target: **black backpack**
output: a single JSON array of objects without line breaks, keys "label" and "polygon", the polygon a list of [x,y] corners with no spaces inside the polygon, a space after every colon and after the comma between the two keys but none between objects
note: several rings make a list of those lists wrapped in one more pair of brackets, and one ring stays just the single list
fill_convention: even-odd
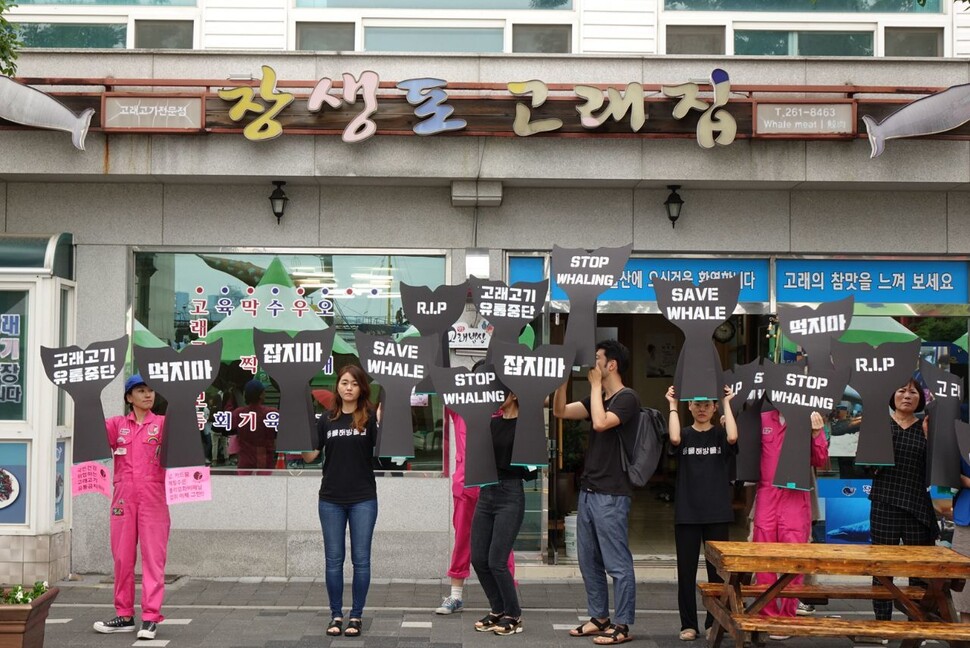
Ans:
[{"label": "black backpack", "polygon": [[658,467],[663,448],[663,438],[667,431],[666,422],[658,410],[646,407],[642,407],[639,412],[635,438],[632,449],[628,451],[623,442],[622,434],[618,434],[621,447],[621,465],[632,485],[638,487],[645,486]]}]

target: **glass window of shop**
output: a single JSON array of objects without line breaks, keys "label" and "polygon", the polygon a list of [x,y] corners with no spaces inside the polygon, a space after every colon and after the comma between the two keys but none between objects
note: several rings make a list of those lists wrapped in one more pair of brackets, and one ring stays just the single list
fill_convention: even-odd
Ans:
[{"label": "glass window of shop", "polygon": [[725,27],[720,25],[709,26],[693,25],[668,25],[666,29],[666,53],[679,55],[683,54],[704,55],[725,55]]},{"label": "glass window of shop", "polygon": [[16,24],[18,35],[25,48],[66,48],[89,49],[122,49],[126,47],[127,25],[123,23],[119,24],[42,23],[31,22]]},{"label": "glass window of shop", "polygon": [[886,27],[885,32],[885,56],[914,57],[943,57],[943,30],[930,28]]},{"label": "glass window of shop", "polygon": [[17,421],[26,419],[27,381],[27,372],[28,302],[29,292],[24,290],[0,290],[0,421]]},{"label": "glass window of shop", "polygon": [[296,50],[322,51],[355,51],[355,23],[348,23],[301,22],[296,24]]},{"label": "glass window of shop", "polygon": [[922,4],[914,0],[818,0],[802,2],[798,0],[665,0],[664,9],[670,11],[732,11],[783,12],[812,14],[827,13],[942,13],[942,0],[927,0]]},{"label": "glass window of shop", "polygon": [[466,10],[565,10],[572,9],[572,0],[297,0],[296,6],[300,8],[310,7],[317,8],[385,9],[433,9]]},{"label": "glass window of shop", "polygon": [[531,25],[515,24],[513,28],[513,53],[571,53],[571,25]]},{"label": "glass window of shop", "polygon": [[789,31],[767,30],[735,30],[735,55],[793,56],[874,56],[873,35],[872,31]]},{"label": "glass window of shop", "polygon": [[[443,255],[409,254],[258,254],[135,252],[133,343],[143,346],[169,345],[178,350],[189,344],[223,341],[220,375],[206,393],[206,425],[201,440],[216,473],[235,473],[234,457],[238,444],[223,426],[225,415],[216,414],[244,405],[243,389],[248,380],[258,379],[266,386],[265,405],[279,406],[280,391],[267,374],[257,366],[252,340],[252,329],[279,330],[283,316],[291,332],[336,327],[332,361],[309,382],[315,411],[318,416],[333,404],[336,370],[346,364],[359,364],[353,337],[357,330],[377,335],[404,336],[416,334],[403,313],[399,283],[437,287],[446,281],[446,259]],[[443,406],[436,394],[416,395],[412,402],[414,456],[401,465],[382,460],[376,468],[396,471],[442,471],[446,433]],[[307,467],[299,454],[277,454],[274,467],[294,471]],[[380,395],[379,387],[371,390],[375,404]]]},{"label": "glass window of shop", "polygon": [[135,48],[156,49],[193,49],[194,21],[167,20],[135,20]]},{"label": "glass window of shop", "polygon": [[364,50],[371,52],[448,52],[502,53],[504,46],[504,28],[426,27],[364,27]]}]

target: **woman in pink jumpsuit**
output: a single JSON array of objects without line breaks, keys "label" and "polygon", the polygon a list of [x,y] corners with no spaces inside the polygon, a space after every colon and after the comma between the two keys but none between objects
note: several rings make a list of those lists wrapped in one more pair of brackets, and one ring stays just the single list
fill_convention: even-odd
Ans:
[{"label": "woman in pink jumpsuit", "polygon": [[[782,488],[772,485],[787,428],[777,410],[762,412],[762,448],[760,466],[760,479],[758,483],[754,508],[753,542],[772,542],[805,543],[809,541],[811,529],[811,491]],[[818,411],[811,414],[812,425],[811,466],[822,467],[828,459],[828,444],[823,430],[824,422]],[[766,605],[760,613],[766,616],[796,616],[797,599],[779,598]],[[775,573],[758,573],[755,581],[760,584],[772,584],[778,579]],[[797,577],[792,583],[801,583],[801,577]]]},{"label": "woman in pink jumpsuit", "polygon": [[114,603],[117,616],[111,620],[95,622],[94,629],[102,633],[131,632],[135,630],[134,614],[136,546],[140,544],[142,561],[142,623],[137,635],[138,639],[155,639],[156,625],[164,619],[160,611],[164,595],[164,575],[170,526],[170,520],[165,491],[165,471],[160,462],[165,417],[152,413],[156,394],[136,373],[125,382],[125,398],[130,407],[129,415],[112,417],[106,421],[107,438],[114,460],[114,491],[111,506],[110,531],[111,547],[114,564]]}]

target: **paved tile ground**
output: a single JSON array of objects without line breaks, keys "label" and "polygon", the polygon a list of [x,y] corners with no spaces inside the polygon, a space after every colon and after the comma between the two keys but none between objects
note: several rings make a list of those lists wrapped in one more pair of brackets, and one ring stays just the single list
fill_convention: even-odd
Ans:
[{"label": "paved tile ground", "polygon": [[[92,630],[93,621],[114,617],[111,585],[91,575],[78,582],[57,583],[61,590],[46,628],[46,646],[54,648],[92,647],[187,648],[193,647],[286,648],[455,648],[462,646],[492,648],[508,644],[536,648],[579,648],[590,644],[590,639],[569,637],[565,629],[576,625],[585,616],[585,598],[582,582],[575,579],[519,582],[525,632],[507,637],[473,631],[473,623],[486,612],[486,601],[479,585],[470,579],[465,586],[465,611],[448,616],[432,614],[449,589],[447,579],[399,582],[373,581],[365,614],[362,638],[329,638],[323,633],[330,616],[326,609],[326,591],[322,579],[297,578],[179,579],[168,587],[164,612],[169,619],[160,625],[156,641],[136,640],[133,634],[101,635]],[[703,641],[687,644],[678,640],[679,625],[675,584],[668,582],[640,582],[637,591],[637,623],[631,628],[636,640],[630,648],[685,648],[689,645],[702,648]],[[767,648],[821,648],[830,646],[851,647],[847,639],[799,639],[769,643]],[[821,615],[871,615],[867,602],[837,602],[818,611]],[[344,592],[349,603],[349,584]]]}]

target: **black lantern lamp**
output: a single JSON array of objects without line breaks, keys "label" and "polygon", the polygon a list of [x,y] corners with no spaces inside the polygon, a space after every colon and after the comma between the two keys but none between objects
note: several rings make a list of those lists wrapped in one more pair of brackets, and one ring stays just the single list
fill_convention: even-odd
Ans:
[{"label": "black lantern lamp", "polygon": [[668,218],[671,222],[674,229],[676,222],[680,216],[684,202],[677,192],[681,185],[667,185],[671,192],[664,203]]},{"label": "black lantern lamp", "polygon": [[280,223],[285,211],[286,205],[289,200],[282,188],[287,183],[284,181],[273,181],[275,188],[269,197],[273,214],[277,219],[279,225]]}]

